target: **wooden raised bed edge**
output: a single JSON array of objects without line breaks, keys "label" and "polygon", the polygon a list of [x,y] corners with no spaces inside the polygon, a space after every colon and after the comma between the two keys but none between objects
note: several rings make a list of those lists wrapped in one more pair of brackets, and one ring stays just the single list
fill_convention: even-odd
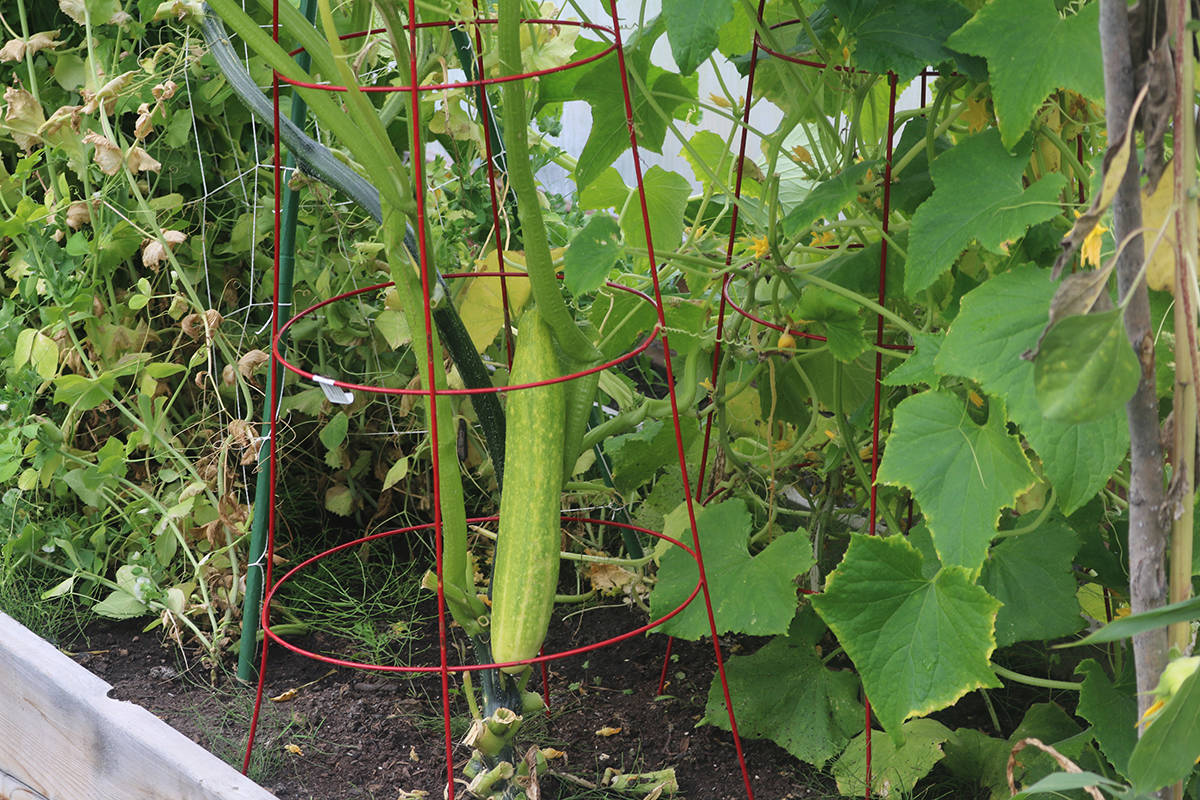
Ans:
[{"label": "wooden raised bed edge", "polygon": [[91,673],[8,616],[0,612],[0,800],[274,800],[274,796],[140,706],[107,697],[113,686]]}]

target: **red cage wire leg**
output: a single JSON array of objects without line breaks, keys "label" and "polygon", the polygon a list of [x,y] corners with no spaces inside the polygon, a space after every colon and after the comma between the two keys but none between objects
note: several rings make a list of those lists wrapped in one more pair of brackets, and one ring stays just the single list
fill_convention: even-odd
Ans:
[{"label": "red cage wire leg", "polygon": [[[277,339],[279,332],[280,300],[281,221],[282,173],[280,105],[280,74],[272,70],[273,141],[272,165],[273,169],[273,230],[274,236],[273,265],[273,285],[271,319],[272,343]],[[270,380],[268,451],[268,483],[267,540],[264,552],[263,585],[264,593],[271,589],[273,577],[272,572],[276,519],[276,493],[278,460],[277,445],[277,423],[280,389],[278,359],[271,357]],[[269,637],[263,636],[254,703],[241,770],[243,775],[248,774],[263,700],[269,648]],[[278,0],[272,0],[272,38],[277,44],[279,40]],[[266,625],[269,621],[269,603],[262,603],[258,625]],[[243,620],[243,625],[252,623],[247,620]]]},{"label": "red cage wire leg", "polygon": [[426,352],[428,419],[430,437],[437,586],[440,679],[442,695],[443,727],[447,782],[446,795],[448,800],[455,799],[453,744],[451,722],[448,653],[448,637],[444,588],[444,521],[442,511],[442,489],[440,482],[438,391],[435,371],[441,364],[434,351],[434,331],[431,313],[431,284],[425,203],[425,171],[420,119],[420,76],[416,59],[418,31],[415,0],[408,0],[408,22],[410,90],[410,125],[411,163],[416,214],[415,222],[422,293]]},{"label": "red cage wire leg", "polygon": [[610,0],[609,4],[613,27],[634,171],[647,246],[647,253],[663,347],[664,363],[680,470],[699,577],[712,637],[716,662],[731,726],[731,730],[748,800],[753,800],[754,796],[737,725],[723,660],[703,559],[696,518],[695,505],[688,475],[676,393],[662,297],[645,193],[626,64],[621,41],[620,22],[616,8],[617,0]]},{"label": "red cage wire leg", "polygon": [[[879,303],[882,308],[886,302],[887,258],[890,209],[890,187],[892,176],[897,76],[889,71],[887,76],[889,85],[889,101],[885,165],[883,180],[882,231],[879,276]],[[871,470],[869,535],[875,535],[877,530],[877,485],[876,480],[879,463],[879,443],[882,385],[882,353],[884,320],[882,314],[877,314],[875,363],[873,393]],[[871,710],[869,698],[864,698],[865,732],[865,759],[864,776],[866,800],[870,800],[871,794],[872,743]]]},{"label": "red cage wire leg", "polygon": [[[488,184],[491,204],[492,218],[498,269],[501,274],[500,278],[501,294],[507,362],[511,369],[514,352],[507,281],[504,276],[505,264],[502,231],[499,212],[495,159],[497,155],[492,148],[492,120],[489,110],[489,104],[486,84],[482,82],[484,77],[484,67],[482,53],[483,47],[480,26],[476,24],[474,30],[476,65],[476,78],[480,83],[478,89],[478,111],[481,121],[487,168]],[[473,9],[477,23],[479,18],[479,7],[478,0],[472,0]]]},{"label": "red cage wire leg", "polygon": [[[757,29],[754,34],[751,57],[748,73],[746,96],[742,112],[742,128],[740,134],[737,167],[735,171],[734,203],[730,219],[730,232],[727,242],[725,262],[726,268],[731,265],[738,227],[743,174],[742,166],[747,145],[750,112],[753,96],[753,87],[759,52],[759,35]],[[709,384],[715,392],[722,352],[724,324],[727,310],[727,296],[722,290],[718,311],[714,349],[711,365]],[[703,487],[710,448],[714,414],[706,417],[700,463],[696,481],[695,496],[706,498],[700,503],[705,506],[713,495],[705,496]],[[661,695],[666,687],[667,663],[671,649],[671,639],[669,636],[656,694]],[[757,13],[760,25],[766,0],[760,0]]]},{"label": "red cage wire leg", "polygon": [[[753,99],[754,82],[760,47],[760,38],[757,27],[753,39],[751,56],[747,78],[746,95],[742,111],[742,122],[735,179],[733,206],[730,219],[730,232],[727,241],[725,265],[730,267],[737,235],[743,175],[743,165],[748,139],[750,110]],[[728,303],[723,290],[719,305],[716,337],[710,375],[710,386],[715,390],[722,350],[724,321]],[[702,451],[695,492],[697,496],[704,496],[704,480],[711,439],[713,415],[709,414],[706,420]],[[763,24],[763,16],[766,0],[759,0],[757,19],[759,27]]]}]

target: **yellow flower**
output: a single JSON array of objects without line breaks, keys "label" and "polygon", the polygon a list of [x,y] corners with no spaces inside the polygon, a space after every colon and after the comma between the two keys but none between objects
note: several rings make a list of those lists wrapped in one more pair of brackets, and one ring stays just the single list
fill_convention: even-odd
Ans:
[{"label": "yellow flower", "polygon": [[827,230],[820,233],[814,233],[809,246],[816,247],[833,244],[835,240],[834,232],[831,230]]},{"label": "yellow flower", "polygon": [[770,247],[766,236],[762,236],[758,237],[755,237],[752,241],[753,252],[755,257],[760,259],[766,257],[770,251]]},{"label": "yellow flower", "polygon": [[[1081,260],[1084,265],[1090,264],[1098,268],[1101,266],[1101,252],[1102,236],[1109,230],[1102,225],[1097,224],[1087,235],[1081,247]],[[1080,216],[1079,212],[1075,212],[1076,217]]]}]

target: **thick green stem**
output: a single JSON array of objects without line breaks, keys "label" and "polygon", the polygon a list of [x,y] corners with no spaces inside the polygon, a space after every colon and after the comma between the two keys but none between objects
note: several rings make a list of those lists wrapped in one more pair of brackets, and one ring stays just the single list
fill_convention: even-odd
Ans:
[{"label": "thick green stem", "polygon": [[[510,187],[516,196],[530,287],[542,317],[552,330],[556,341],[566,357],[575,364],[595,363],[598,359],[599,353],[577,324],[563,297],[554,269],[536,185],[531,166],[528,142],[528,115],[523,81],[514,80],[503,83],[502,121]],[[522,2],[518,0],[500,0],[497,11],[500,66],[506,75],[516,75],[522,72],[520,33]]]}]

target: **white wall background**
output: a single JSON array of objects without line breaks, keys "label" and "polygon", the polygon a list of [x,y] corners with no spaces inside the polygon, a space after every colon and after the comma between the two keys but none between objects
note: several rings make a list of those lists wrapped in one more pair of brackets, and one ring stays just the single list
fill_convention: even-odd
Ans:
[{"label": "white wall background", "polygon": [[[590,107],[583,100],[564,103],[562,135],[550,139],[576,159],[582,151],[591,127]],[[721,80],[736,97],[745,95],[745,80],[732,65],[721,63],[719,82],[711,60],[698,69],[699,98],[706,102],[710,94],[722,95]],[[691,168],[681,153],[681,143],[668,131],[661,155],[644,150],[640,152],[643,170],[655,164],[682,175],[699,187]],[[728,135],[733,125],[731,120],[713,113],[702,113],[697,124],[674,121],[681,135],[687,138],[700,129],[707,129],[723,137]],[[562,15],[567,18],[580,18],[579,10],[591,21],[606,22],[610,19],[608,0],[575,0],[568,4]],[[751,117],[753,127],[766,132],[774,131],[782,118],[780,110],[764,99],[754,104]],[[550,191],[569,196],[574,187],[569,175],[558,165],[547,165],[538,176]],[[639,0],[617,0],[618,13],[621,19],[623,35],[627,35],[635,29],[642,4]],[[665,34],[657,43],[650,58],[655,65],[672,71],[676,69]],[[614,164],[628,185],[634,184],[632,154],[626,151]],[[898,99],[898,108],[916,108],[920,103],[918,82],[914,82]],[[747,145],[747,156],[761,161],[760,141],[751,133]],[[649,19],[659,13],[662,0],[645,0],[645,18]]]}]

